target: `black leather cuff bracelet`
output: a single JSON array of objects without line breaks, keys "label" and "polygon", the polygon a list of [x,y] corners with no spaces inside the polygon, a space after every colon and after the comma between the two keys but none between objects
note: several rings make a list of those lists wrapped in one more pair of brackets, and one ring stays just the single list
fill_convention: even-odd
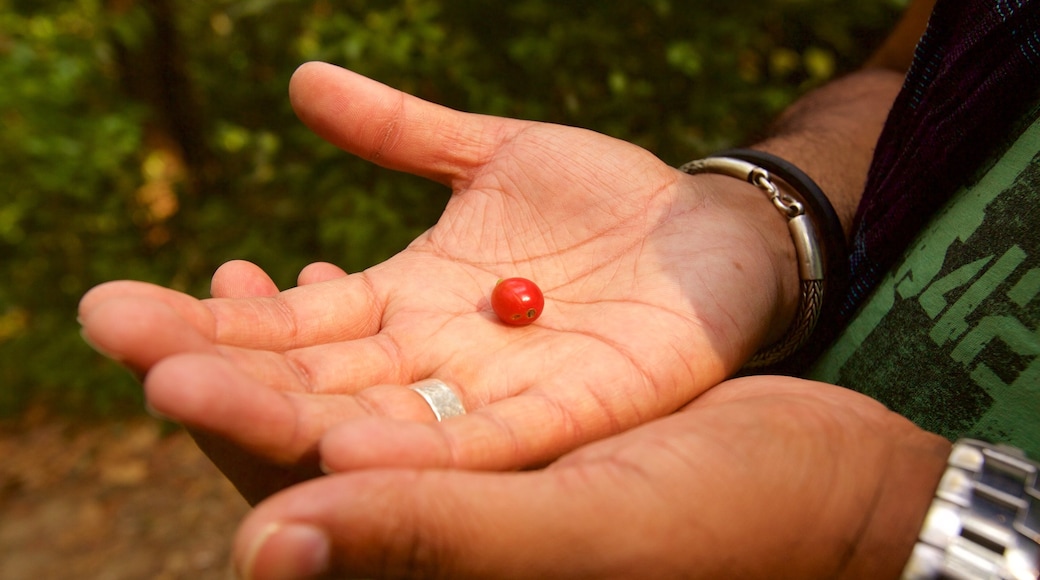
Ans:
[{"label": "black leather cuff bracelet", "polygon": [[839,219],[828,198],[822,190],[811,178],[798,168],[785,160],[765,152],[749,149],[731,149],[711,155],[711,157],[730,157],[753,163],[765,169],[791,187],[798,198],[805,203],[806,212],[817,228],[822,238],[823,250],[825,254],[828,290],[831,296],[836,296],[847,286],[848,266],[848,252],[844,230]]},{"label": "black leather cuff bracelet", "polygon": [[[804,173],[786,161],[764,152],[744,149],[736,149],[718,153],[704,159],[690,162],[679,168],[688,174],[718,173],[746,180],[764,192],[787,220],[796,251],[801,284],[798,308],[791,326],[780,340],[761,349],[743,366],[747,369],[767,367],[779,363],[797,351],[809,340],[825,307],[829,306],[846,275],[847,259],[844,232],[833,208],[820,188]],[[774,177],[780,180],[784,190],[774,181]]]}]

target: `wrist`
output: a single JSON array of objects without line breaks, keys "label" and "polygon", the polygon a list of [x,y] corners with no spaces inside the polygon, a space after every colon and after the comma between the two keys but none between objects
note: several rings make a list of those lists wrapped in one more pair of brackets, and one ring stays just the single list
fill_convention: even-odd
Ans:
[{"label": "wrist", "polygon": [[754,185],[776,210],[787,226],[789,239],[794,248],[799,284],[799,299],[790,325],[780,340],[767,343],[745,364],[745,368],[761,368],[775,365],[784,361],[808,342],[825,307],[842,292],[847,266],[845,236],[841,223],[825,194],[811,178],[789,162],[765,152],[748,149],[736,149],[684,164],[680,169],[689,174],[721,174]]},{"label": "wrist", "polygon": [[889,459],[884,466],[873,501],[868,507],[867,519],[857,540],[850,551],[849,557],[839,576],[845,578],[898,578],[912,552],[944,469],[951,446],[949,442],[938,436],[921,431],[918,435],[901,440],[896,448],[891,449]]},{"label": "wrist", "polygon": [[[734,325],[733,343],[739,344],[740,360],[734,362],[737,367],[761,346],[781,339],[789,327],[799,302],[799,282],[798,261],[790,233],[782,216],[759,188],[745,181],[718,173],[683,174],[682,180],[698,190],[696,197],[718,217],[713,219],[739,249],[726,267],[740,277],[740,283],[730,287],[738,290],[745,296],[733,304],[733,311],[728,313]],[[697,223],[690,227],[702,228],[702,224]]]}]

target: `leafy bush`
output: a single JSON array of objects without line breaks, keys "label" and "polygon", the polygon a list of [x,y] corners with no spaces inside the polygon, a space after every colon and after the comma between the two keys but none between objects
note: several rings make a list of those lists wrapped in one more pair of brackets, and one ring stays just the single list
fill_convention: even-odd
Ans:
[{"label": "leafy bush", "polygon": [[69,0],[40,2],[0,0],[0,175],[0,276],[0,412],[14,413],[33,400],[90,413],[140,408],[140,394],[133,378],[88,350],[79,338],[74,309],[83,292],[102,281],[126,278],[145,280],[204,296],[212,270],[230,258],[250,259],[268,270],[281,286],[291,285],[302,265],[324,259],[354,271],[389,257],[436,220],[448,194],[443,188],[352,159],[314,137],[294,117],[285,96],[289,76],[300,62],[317,59],[337,63],[422,97],[459,109],[583,126],[638,143],[673,164],[737,142],[762,125],[799,94],[860,62],[893,22],[900,3],[864,0],[736,0],[725,3],[670,0],[623,0],[616,2],[525,0],[503,3],[475,0],[226,0],[211,2]]}]

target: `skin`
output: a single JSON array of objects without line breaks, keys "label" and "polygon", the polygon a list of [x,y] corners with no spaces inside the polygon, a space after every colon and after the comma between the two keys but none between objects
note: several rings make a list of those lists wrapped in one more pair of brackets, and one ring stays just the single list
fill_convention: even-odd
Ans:
[{"label": "skin", "polygon": [[[259,269],[236,262],[213,277],[214,299],[201,301],[165,288],[127,281],[104,284],[82,298],[79,314],[87,341],[142,375],[148,402],[156,412],[183,423],[199,435],[200,443],[248,499],[256,501],[294,481],[316,475],[319,442],[325,437],[324,466],[333,470],[396,466],[511,469],[544,464],[572,449],[671,413],[735,371],[759,345],[782,335],[797,302],[797,269],[786,225],[756,187],[722,175],[687,176],[631,144],[580,129],[460,113],[415,98],[332,65],[311,62],[293,77],[289,93],[300,117],[318,133],[351,153],[446,183],[454,193],[438,223],[398,255],[363,272],[343,276],[325,264],[300,273],[304,285],[280,293]],[[819,109],[850,134],[860,130],[875,138],[898,86],[898,75],[870,72],[829,87],[835,110]],[[497,323],[486,296],[503,271],[537,281],[549,299],[542,317],[530,326],[513,329]],[[432,376],[454,385],[469,414],[437,426],[424,400],[403,386]],[[850,98],[862,101],[855,115],[847,114]]]},{"label": "skin", "polygon": [[[366,271],[277,292],[265,275],[239,263],[214,277],[215,299],[202,301],[158,287],[128,281],[104,285],[85,295],[79,312],[88,341],[143,375],[149,404],[158,412],[283,467],[312,464],[318,440],[335,425],[341,452],[324,458],[333,470],[391,464],[507,470],[545,462],[579,445],[670,413],[731,373],[770,332],[779,304],[797,291],[780,272],[793,267],[789,247],[769,243],[785,234],[782,222],[756,189],[729,178],[691,180],[638,147],[584,130],[458,113],[417,99],[331,65],[312,63],[298,70],[290,91],[299,115],[320,134],[355,154],[441,181],[454,193],[439,223],[395,257]],[[541,320],[520,330],[499,324],[488,303],[488,293],[504,272],[537,280],[551,299]],[[432,376],[453,383],[470,414],[436,428],[424,400],[402,386]],[[556,369],[582,366],[583,371],[562,376]]]},{"label": "skin", "polygon": [[[917,429],[871,400],[835,387],[773,376],[723,382],[758,347],[782,335],[797,304],[797,276],[787,228],[757,189],[728,177],[683,175],[640,148],[585,130],[460,113],[425,102],[331,65],[310,62],[295,74],[289,92],[300,118],[319,134],[351,154],[444,183],[453,195],[440,221],[399,255],[366,271],[349,274],[330,264],[313,264],[300,273],[298,287],[281,292],[256,265],[232,261],[214,274],[211,299],[202,301],[159,287],[125,281],[102,285],[83,297],[79,312],[87,342],[141,375],[150,407],[188,427],[211,458],[254,504],[271,495],[243,525],[236,541],[235,561],[246,578],[295,578],[330,570],[338,575],[463,577],[684,575],[776,576],[779,569],[814,576],[886,577],[896,573],[909,552],[948,450],[948,442]],[[827,190],[847,229],[856,207],[874,144],[902,78],[889,57],[808,95],[782,116],[769,139],[755,146],[795,162]],[[549,298],[543,318],[523,329],[496,324],[485,293],[504,274],[537,279]],[[405,385],[432,376],[454,384],[469,414],[438,424],[425,402]],[[319,467],[338,474],[290,487],[320,474]],[[896,36],[911,38],[914,26],[900,25]],[[548,466],[523,472],[489,472]]]},{"label": "skin", "polygon": [[245,521],[236,539],[234,558],[242,576],[260,580],[315,577],[321,571],[338,578],[889,578],[897,576],[906,560],[929,501],[949,452],[949,442],[919,429],[871,399],[842,388],[782,377],[754,377],[729,381],[714,388],[677,413],[572,452],[543,470],[507,473],[403,469],[364,470],[335,475],[299,485],[262,503]]}]

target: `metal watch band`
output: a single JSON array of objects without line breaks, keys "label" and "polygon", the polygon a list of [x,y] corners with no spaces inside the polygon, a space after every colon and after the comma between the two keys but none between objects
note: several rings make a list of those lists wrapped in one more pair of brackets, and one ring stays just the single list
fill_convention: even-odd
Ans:
[{"label": "metal watch band", "polygon": [[1040,466],[1020,451],[1011,447],[964,439],[954,445],[944,474],[910,559],[903,572],[903,579],[1037,579],[1040,575],[1040,492],[1037,479]]}]

